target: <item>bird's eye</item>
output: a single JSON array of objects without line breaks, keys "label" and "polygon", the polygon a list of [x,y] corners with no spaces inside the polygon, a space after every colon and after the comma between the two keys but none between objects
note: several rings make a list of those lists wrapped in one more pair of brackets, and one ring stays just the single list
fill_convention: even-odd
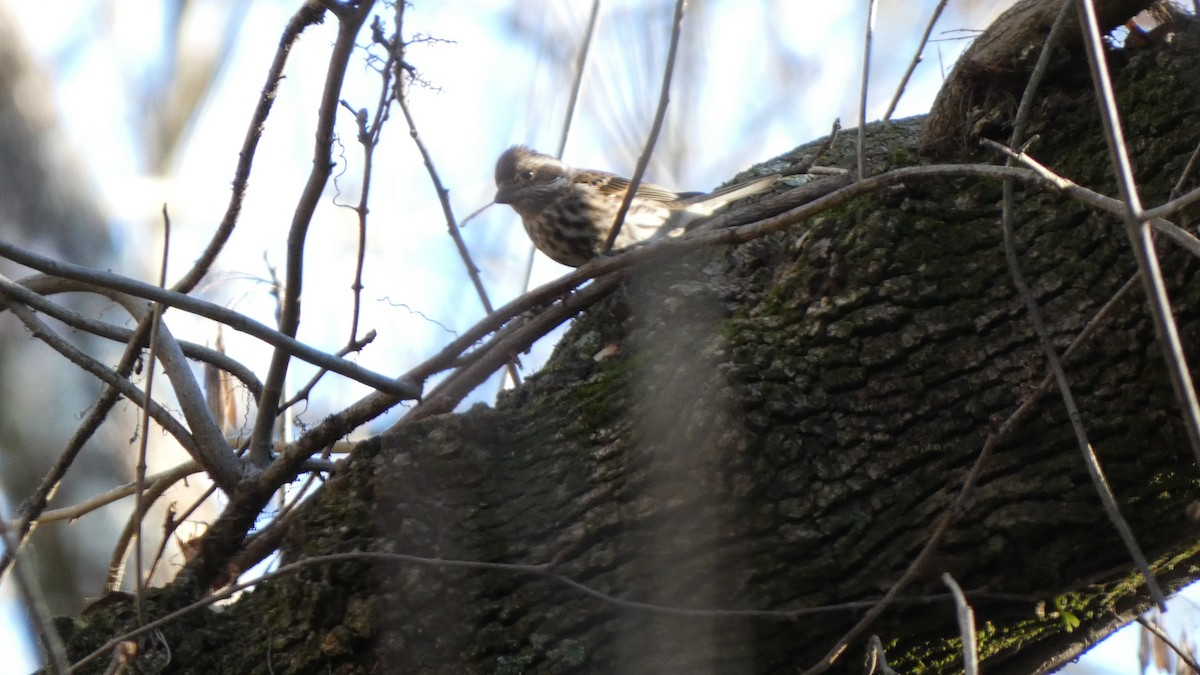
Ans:
[{"label": "bird's eye", "polygon": [[520,178],[525,181],[532,181],[535,176],[535,171],[526,169],[520,173]]}]

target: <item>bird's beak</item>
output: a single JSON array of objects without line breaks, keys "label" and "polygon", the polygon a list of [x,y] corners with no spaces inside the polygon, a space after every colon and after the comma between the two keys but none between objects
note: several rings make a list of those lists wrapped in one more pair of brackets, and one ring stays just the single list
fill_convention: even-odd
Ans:
[{"label": "bird's beak", "polygon": [[499,186],[494,198],[494,202],[498,204],[511,204],[512,202],[513,191],[511,187],[507,186]]}]

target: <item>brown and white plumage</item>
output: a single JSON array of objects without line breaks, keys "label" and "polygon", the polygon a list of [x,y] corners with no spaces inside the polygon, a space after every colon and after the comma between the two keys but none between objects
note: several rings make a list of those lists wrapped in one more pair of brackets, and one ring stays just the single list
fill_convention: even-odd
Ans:
[{"label": "brown and white plumage", "polygon": [[[507,150],[498,159],[495,170],[497,189],[495,202],[509,205],[521,216],[526,232],[539,250],[562,264],[578,267],[600,254],[620,204],[630,185],[629,180],[608,172],[575,168],[547,155],[517,144]],[[640,183],[613,248],[624,248],[664,232],[685,226],[695,219],[707,216],[731,202],[767,189],[777,178],[773,176],[709,193],[677,193],[653,184]]]}]

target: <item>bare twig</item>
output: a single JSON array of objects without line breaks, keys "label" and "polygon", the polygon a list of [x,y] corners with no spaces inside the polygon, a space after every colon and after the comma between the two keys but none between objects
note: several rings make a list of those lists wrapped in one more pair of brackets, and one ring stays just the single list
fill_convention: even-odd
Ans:
[{"label": "bare twig", "polygon": [[[240,465],[232,456],[221,432],[209,412],[191,369],[181,348],[163,324],[156,345],[166,373],[173,383],[177,399],[192,430],[185,438],[180,438],[181,444],[212,472],[215,480],[227,491],[231,489],[242,472]],[[51,341],[47,343],[85,370],[107,381],[109,376],[120,377],[76,348],[64,342],[37,320],[32,324],[22,318],[34,331],[34,325],[40,326]],[[12,299],[29,302],[33,305],[44,304],[43,299],[19,284],[0,276],[0,293]],[[143,305],[124,295],[106,293],[141,323],[149,313]],[[10,302],[10,309],[20,316],[19,310],[28,311],[22,306]],[[142,401],[140,392],[137,398],[131,398],[135,403]]]},{"label": "bare twig", "polygon": [[[135,593],[135,604],[139,626],[145,622],[143,595],[143,589],[146,582],[143,566],[143,534],[142,523],[146,513],[143,490],[146,474],[146,461],[150,424],[148,410],[152,397],[154,373],[157,366],[158,344],[162,315],[162,305],[155,302],[151,309],[149,347],[146,366],[146,379],[141,414],[137,461],[135,467],[135,506],[133,519],[136,524],[135,571],[136,576]],[[165,287],[167,274],[171,232],[169,212],[166,204],[162,206],[163,224],[163,247],[160,264],[159,287]]]},{"label": "bare twig", "polygon": [[630,183],[614,219],[614,223],[607,236],[602,249],[606,253],[610,251],[619,233],[655,147],[665,116],[669,100],[670,88],[681,31],[681,26],[687,0],[676,0],[672,28],[657,109],[643,150],[630,177]]},{"label": "bare twig", "polygon": [[827,153],[832,146],[836,143],[841,130],[840,118],[835,118],[829,133],[813,152],[812,156],[793,167],[789,167],[786,171],[780,173],[781,176],[787,176],[804,174],[808,174],[813,168],[816,162]]},{"label": "bare twig", "polygon": [[593,0],[586,27],[583,41],[580,46],[574,66],[574,75],[555,157],[561,159],[565,150],[579,94],[581,90],[586,70],[587,59],[590,53],[590,46],[599,24],[601,0]]},{"label": "bare twig", "polygon": [[[582,43],[575,62],[573,79],[555,158],[562,159],[573,119],[579,94],[582,88],[586,66],[593,38],[598,28],[601,4],[601,0],[593,0]],[[521,289],[523,293],[528,291],[532,277],[533,265],[537,249],[530,241]],[[514,387],[520,384],[519,380],[513,379]],[[504,386],[503,379],[500,386]]]},{"label": "bare twig", "polygon": [[[1170,193],[1171,200],[1177,199],[1183,195],[1183,190],[1200,164],[1200,144],[1197,144],[1177,182],[1173,187]],[[1197,190],[1192,193],[1196,194]]]},{"label": "bare twig", "polygon": [[402,87],[396,96],[409,127],[409,134],[421,155],[446,219],[447,229],[456,247],[483,307],[487,313],[491,313],[493,309],[485,287],[479,274],[478,268],[474,263],[460,233],[452,207],[449,202],[449,193],[442,183],[431,156],[421,138],[408,106]]},{"label": "bare twig", "polygon": [[419,397],[421,384],[401,378],[391,378],[368,370],[355,363],[333,357],[323,351],[311,347],[232,310],[180,293],[104,271],[64,262],[28,251],[0,239],[0,256],[47,274],[98,286],[157,302],[217,321],[233,329],[257,338],[279,350],[284,350],[300,359],[344,376],[376,389],[397,394],[406,400]]},{"label": "bare twig", "polygon": [[1138,616],[1136,620],[1143,628],[1150,632],[1163,642],[1176,653],[1179,658],[1188,666],[1193,673],[1200,672],[1200,664],[1190,652],[1190,651],[1182,647],[1164,630],[1154,622],[1148,620],[1143,616]]},{"label": "bare twig", "polygon": [[380,139],[384,123],[389,119],[390,103],[393,97],[393,82],[394,66],[400,55],[400,36],[396,34],[390,42],[383,35],[381,19],[376,16],[372,25],[373,39],[387,51],[387,58],[383,66],[379,68],[380,90],[373,117],[368,121],[365,109],[354,111],[343,99],[342,104],[355,115],[359,128],[358,139],[363,148],[363,166],[361,174],[361,188],[358,204],[353,207],[358,221],[358,237],[354,280],[352,284],[352,320],[347,344],[352,345],[358,341],[358,329],[360,317],[367,238],[367,219],[369,211],[369,197],[373,174],[374,155]]},{"label": "bare twig", "polygon": [[[131,296],[68,279],[64,279],[48,275],[37,274],[17,280],[18,287],[10,288],[10,295],[17,301],[82,331],[111,340],[127,344],[133,341],[136,331],[109,323],[92,319],[62,305],[51,301],[41,296],[69,292],[84,292],[102,295],[125,307],[129,307],[134,300]],[[261,383],[249,368],[220,351],[193,342],[179,341],[180,347],[187,358],[211,365],[234,376],[255,396],[261,391]],[[7,305],[0,304],[0,312],[7,310]],[[137,341],[140,345],[145,342],[144,338]]]},{"label": "bare twig", "polygon": [[[77,366],[117,389],[119,393],[139,405],[144,399],[144,393],[130,382],[66,341],[49,328],[29,310],[20,305],[11,304],[10,309],[22,321],[35,337],[57,351]],[[205,462],[205,455],[190,432],[159,404],[151,400],[150,413],[163,428],[174,436],[187,451],[210,471],[217,484],[226,483],[230,492],[235,487],[241,474],[235,463],[215,458],[211,465]],[[0,291],[7,292],[6,284],[13,282],[0,276]]]},{"label": "bare twig", "polygon": [[[153,577],[171,541],[170,536],[178,525],[178,521],[175,520],[175,503],[170,503],[165,510],[159,542],[149,568],[145,573],[141,583],[148,588]],[[215,493],[215,486],[210,486],[208,492],[210,496]],[[141,537],[141,532],[139,531],[139,538]],[[199,503],[193,505],[198,507]]]},{"label": "bare twig", "polygon": [[[135,536],[142,523],[136,510],[126,522],[122,531],[118,536],[117,541],[110,559],[103,588],[100,595],[104,595],[115,590],[120,586],[130,543]],[[143,505],[146,510],[173,486],[174,482],[168,481],[159,481],[148,486],[145,490],[143,497]],[[143,582],[139,579],[136,584],[140,586]]]},{"label": "bare twig", "polygon": [[877,670],[880,675],[897,675],[896,671],[889,666],[882,643],[878,635],[872,635],[869,641],[868,658],[864,671],[865,675],[874,675]]},{"label": "bare twig", "polygon": [[44,597],[39,588],[27,575],[21,560],[15,558],[20,543],[5,526],[2,513],[0,513],[0,541],[3,545],[6,554],[13,553],[12,574],[15,584],[38,636],[47,647],[50,673],[60,674],[69,672],[69,661],[65,646],[55,626]]},{"label": "bare twig", "polygon": [[[600,591],[555,571],[553,564],[527,564],[426,557],[406,554],[369,551],[359,551],[302,558],[249,581],[234,584],[136,629],[116,637],[72,665],[68,672],[74,673],[111,650],[121,641],[133,639],[149,631],[163,627],[187,615],[230,597],[248,588],[296,573],[313,566],[351,561],[407,564],[449,569],[501,572],[540,577],[619,608],[668,616],[722,618],[755,618],[789,620],[799,617],[857,610],[869,605],[871,601],[852,602],[817,607],[777,610],[677,607],[626,599]],[[937,595],[903,599],[907,602],[924,603],[946,601],[947,595]]]},{"label": "bare twig", "polygon": [[1119,190],[1126,207],[1124,214],[1127,234],[1141,275],[1158,336],[1160,347],[1167,365],[1194,455],[1200,463],[1200,401],[1197,397],[1154,249],[1150,226],[1142,207],[1121,127],[1095,8],[1090,0],[1079,0],[1079,12],[1089,64]]},{"label": "bare twig", "polygon": [[978,650],[974,614],[961,588],[949,573],[942,573],[942,581],[950,589],[955,602],[957,619],[962,639],[962,646],[964,675],[978,675]]},{"label": "bare twig", "polygon": [[929,40],[932,31],[949,0],[940,0],[933,12],[919,41],[915,54],[910,62],[882,119],[886,122],[889,121],[897,106],[916,67],[922,60],[922,53]]},{"label": "bare twig", "polygon": [[[159,550],[147,578],[151,578],[171,538],[182,524],[188,521],[195,512],[209,499],[215,494],[215,486],[210,486],[200,496],[194,499],[187,509],[177,518],[173,517],[174,510],[173,505],[168,509],[166,522],[164,524]],[[180,548],[186,560],[189,544],[181,542]]]},{"label": "bare twig", "polygon": [[620,282],[622,275],[616,274],[601,279],[541,313],[509,334],[498,337],[494,344],[480,350],[480,357],[460,369],[437,386],[414,408],[402,419],[403,424],[432,415],[450,411],[477,386],[485,380],[509,358],[525,349],[535,341],[591,304],[608,295]]},{"label": "bare twig", "polygon": [[[304,386],[299,389],[292,397],[280,406],[281,411],[286,410],[304,400],[308,398],[312,390],[316,385],[329,371],[323,368],[317,371]],[[374,341],[377,336],[376,330],[370,330],[363,337],[341,348],[335,355],[339,357],[344,357],[349,354],[359,352],[367,345]]]},{"label": "bare twig", "polygon": [[[121,388],[107,383],[100,396],[51,467],[25,502],[11,529],[19,546],[24,544],[33,530],[35,522],[46,507],[51,497],[86,442],[98,428],[122,394]],[[139,328],[128,343],[113,376],[125,382],[141,351],[140,346],[144,337],[140,334],[143,328]],[[0,578],[15,560],[18,548],[6,547],[0,559]]]},{"label": "bare twig", "polygon": [[[211,241],[188,273],[175,284],[174,290],[183,293],[190,291],[208,271],[230,236],[237,221],[245,194],[257,145],[265,127],[265,123],[276,97],[276,90],[292,46],[307,27],[321,21],[322,12],[319,6],[305,3],[290,20],[283,33],[254,114],[247,128],[234,177],[229,205]],[[54,467],[47,474],[31,499],[25,512],[19,519],[26,527],[44,509],[47,498],[88,438],[92,435],[119,397],[118,389],[107,385],[97,402],[89,411],[88,415],[78,428]],[[116,377],[127,377],[148,335],[148,325],[144,323],[129,333],[129,345],[116,371]],[[0,576],[11,561],[8,550],[0,562]],[[248,383],[257,381],[243,375],[239,377]],[[26,528],[19,536],[22,540],[29,535]]]},{"label": "bare twig", "polygon": [[[981,144],[994,149],[1028,167],[1056,189],[1084,204],[1115,215],[1121,215],[1125,207],[1124,202],[1096,193],[1054,173],[1024,152],[1019,152],[989,139],[981,139]],[[1151,211],[1147,211],[1146,216],[1155,230],[1167,236],[1193,255],[1200,257],[1200,239],[1175,224],[1160,217],[1150,217]]]},{"label": "bare twig", "polygon": [[877,0],[867,0],[867,9],[864,36],[858,122],[857,139],[857,178],[860,182],[866,176],[865,157],[865,137],[866,111],[869,88],[869,76],[872,42],[876,16]]},{"label": "bare twig", "polygon": [[[172,434],[197,462],[204,466],[212,479],[228,493],[232,493],[241,482],[244,476],[241,463],[232,454],[208,413],[189,367],[167,329],[163,325],[159,345],[164,367],[175,383],[176,395],[192,430],[185,429],[172,415],[151,399],[148,407],[150,413],[165,430]],[[140,403],[146,400],[144,394],[135,386],[53,332],[27,308],[14,304],[10,308],[36,337],[78,366],[116,388],[131,401]],[[0,289],[5,291],[13,283],[0,276]]]},{"label": "bare twig", "polygon": [[[491,314],[494,310],[478,270],[462,237],[449,197],[449,192],[443,185],[430,153],[421,138],[407,102],[407,88],[404,84],[405,75],[400,73],[396,93],[396,97],[409,129],[409,134],[422,157],[425,166],[445,217],[447,230],[450,235],[475,290],[486,313]],[[402,25],[404,2],[396,5],[396,34],[394,39],[398,42],[402,40]],[[515,364],[509,363],[508,368],[509,374],[515,382],[519,382],[519,376]],[[403,68],[406,64],[401,59],[398,66]]]},{"label": "bare twig", "polygon": [[[133,481],[111,489],[101,494],[74,505],[42,512],[35,520],[37,524],[76,519],[111,503],[135,493],[137,486]],[[175,467],[146,477],[142,486],[151,486],[164,482],[172,484],[194,474],[202,473],[204,469],[194,461],[187,461]]]},{"label": "bare twig", "polygon": [[[1160,605],[1165,602],[1161,589],[1128,523],[1123,516],[1091,445],[1070,385],[1036,300],[1022,272],[1016,249],[1013,218],[1015,211],[1013,181],[1007,178],[1002,185],[1002,215],[1003,247],[1011,278],[1025,307],[1047,361],[1047,365],[1056,382],[1086,467],[1107,515],[1118,533],[1131,558],[1142,573],[1152,597]],[[1072,8],[1069,0],[1065,0],[1045,39],[1039,58],[1025,90],[1015,118],[1010,145],[1016,148],[1024,143],[1023,134],[1027,118],[1056,41]],[[1010,165],[1015,161],[1011,154],[1005,161]]]},{"label": "bare twig", "polygon": [[[284,292],[279,323],[279,332],[293,339],[299,329],[305,245],[308,229],[332,170],[332,144],[341,88],[358,33],[374,6],[374,1],[364,0],[338,15],[338,34],[331,52],[324,85],[320,99],[311,170],[305,186],[297,202],[287,237],[287,259]],[[254,465],[264,466],[270,462],[271,438],[291,357],[288,351],[277,348],[273,353],[257,408],[258,412],[250,437],[249,458]]]},{"label": "bare twig", "polygon": [[289,21],[282,35],[256,108],[248,126],[241,150],[232,185],[232,195],[221,222],[209,243],[187,274],[173,286],[173,290],[185,294],[195,287],[208,271],[228,240],[236,224],[246,192],[254,156],[272,106],[276,99],[277,87],[283,76],[283,70],[292,47],[306,27],[320,22],[323,13],[320,7],[310,3],[302,3],[301,7]]}]

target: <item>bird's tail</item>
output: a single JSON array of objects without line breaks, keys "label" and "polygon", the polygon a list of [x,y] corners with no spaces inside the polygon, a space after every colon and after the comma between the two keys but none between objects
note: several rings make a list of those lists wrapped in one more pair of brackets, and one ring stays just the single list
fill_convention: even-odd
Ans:
[{"label": "bird's tail", "polygon": [[717,210],[732,202],[768,190],[779,178],[778,174],[724,187],[707,194],[700,194],[693,196],[688,196],[684,201],[688,203],[687,211],[701,215],[710,215]]}]

